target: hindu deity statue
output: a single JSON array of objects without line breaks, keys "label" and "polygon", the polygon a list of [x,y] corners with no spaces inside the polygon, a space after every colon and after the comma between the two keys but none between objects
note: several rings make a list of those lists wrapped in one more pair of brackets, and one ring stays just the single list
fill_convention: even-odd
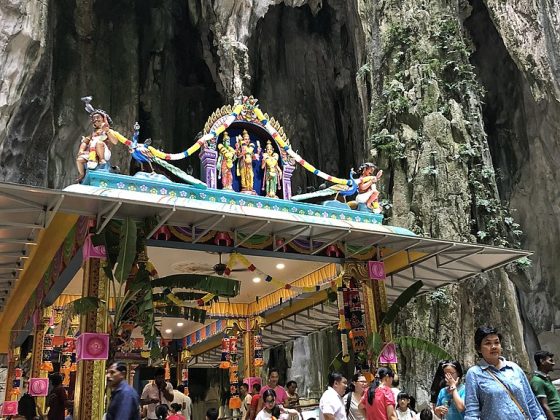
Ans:
[{"label": "hindu deity statue", "polygon": [[230,144],[230,138],[227,132],[224,132],[222,142],[221,144],[218,144],[218,148],[219,154],[217,165],[218,169],[218,178],[221,178],[222,182],[222,188],[225,190],[233,190],[233,175],[231,170],[236,159],[236,151]]},{"label": "hindu deity statue", "polygon": [[277,198],[276,191],[281,188],[282,171],[279,164],[279,155],[275,152],[270,140],[268,140],[263,155],[261,166],[264,171],[262,190],[266,192],[266,197]]},{"label": "hindu deity statue", "polygon": [[241,193],[256,194],[253,185],[254,180],[253,161],[258,160],[261,152],[260,142],[256,141],[256,152],[255,149],[255,145],[251,143],[251,140],[247,130],[243,130],[242,135],[237,137],[236,148],[236,155],[238,159],[237,174],[240,178],[241,186]]},{"label": "hindu deity statue", "polygon": [[110,129],[110,122],[112,122],[108,114],[102,110],[98,109],[91,112],[90,117],[93,127],[93,131],[91,135],[86,137],[82,137],[76,161],[79,176],[76,181],[79,182],[85,177],[85,164],[90,169],[95,169],[100,165],[107,164],[111,157],[111,152],[107,144],[107,140],[116,145],[119,142]]},{"label": "hindu deity statue", "polygon": [[381,177],[383,173],[381,169],[377,171],[376,175],[372,175],[377,168],[373,163],[365,162],[358,170],[359,179],[358,180],[358,193],[356,197],[356,202],[359,204],[365,204],[373,213],[381,213],[381,207],[378,201],[379,193],[376,187],[376,183]]}]

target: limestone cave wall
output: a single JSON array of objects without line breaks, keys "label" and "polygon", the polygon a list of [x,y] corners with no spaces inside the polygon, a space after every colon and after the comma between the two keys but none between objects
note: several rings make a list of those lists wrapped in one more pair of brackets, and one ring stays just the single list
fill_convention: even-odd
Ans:
[{"label": "limestone cave wall", "polygon": [[[0,3],[0,180],[59,188],[72,183],[77,174],[74,161],[80,136],[88,131],[88,119],[79,97],[93,94],[95,105],[110,112],[116,129],[129,135],[136,120],[141,124],[141,138],[150,138],[160,147],[174,152],[188,147],[213,110],[245,93],[255,95],[264,110],[281,121],[295,149],[325,171],[345,175],[364,160],[375,160],[386,172],[381,186],[388,223],[407,227],[422,235],[532,249],[536,256],[521,263],[421,297],[402,314],[394,333],[423,336],[443,345],[468,365],[474,361],[472,334],[478,324],[497,324],[507,336],[507,356],[530,368],[526,353],[559,340],[553,330],[560,325],[558,270],[560,212],[558,187],[560,160],[560,8],[557,0],[435,0],[254,0],[242,1],[168,0],[49,0],[34,2],[11,0]],[[422,400],[427,394],[434,360],[403,349],[401,367],[406,386]],[[294,191],[317,185],[319,181],[298,169],[294,177]],[[130,170],[129,153],[120,148],[112,161],[124,172]],[[198,173],[199,163],[195,156],[181,165]]]}]

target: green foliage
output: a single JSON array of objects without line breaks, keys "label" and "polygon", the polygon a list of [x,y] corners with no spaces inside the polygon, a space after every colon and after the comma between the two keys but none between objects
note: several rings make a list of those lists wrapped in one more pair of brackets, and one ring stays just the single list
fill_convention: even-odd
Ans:
[{"label": "green foliage", "polygon": [[371,67],[369,63],[365,63],[365,64],[361,66],[359,70],[357,72],[357,78],[362,80],[366,78],[365,77],[371,73]]},{"label": "green foliage", "polygon": [[223,277],[194,274],[176,274],[153,280],[150,285],[154,288],[159,287],[174,289],[172,288],[184,288],[202,291],[226,297],[234,297],[239,294],[240,282],[236,280]]},{"label": "green foliage", "polygon": [[433,355],[436,359],[452,359],[453,357],[444,349],[440,347],[434,343],[424,339],[416,337],[408,336],[401,336],[394,339],[393,342],[402,348],[405,348],[426,353]]},{"label": "green foliage", "polygon": [[137,250],[137,230],[136,223],[131,218],[127,218],[122,222],[119,240],[120,246],[119,252],[114,273],[114,277],[119,283],[123,283],[127,279],[136,258]]},{"label": "green foliage", "polygon": [[380,325],[381,326],[389,325],[393,323],[399,313],[418,293],[423,286],[423,282],[420,280],[418,280],[401,293],[393,303],[381,320]]},{"label": "green foliage", "polygon": [[67,309],[71,312],[70,319],[74,315],[85,315],[91,312],[96,310],[100,307],[106,303],[100,299],[96,297],[84,297],[76,300],[72,301]]}]

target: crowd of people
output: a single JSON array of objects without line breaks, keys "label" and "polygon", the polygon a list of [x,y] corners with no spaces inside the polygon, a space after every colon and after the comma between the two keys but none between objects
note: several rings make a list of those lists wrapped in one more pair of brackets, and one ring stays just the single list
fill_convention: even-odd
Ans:
[{"label": "crowd of people", "polygon": [[537,369],[530,381],[518,365],[502,357],[502,336],[497,329],[490,327],[480,327],[475,334],[475,347],[480,357],[479,362],[468,370],[463,381],[463,368],[457,360],[441,361],[437,369],[432,390],[435,400],[431,406],[425,408],[419,413],[415,413],[412,395],[397,390],[394,373],[388,366],[378,369],[374,382],[369,385],[364,375],[358,374],[353,377],[351,384],[347,387],[347,380],[341,373],[330,373],[328,381],[329,386],[320,399],[320,420],[401,420],[405,419],[486,420],[502,419],[513,420],[549,420],[560,419],[560,395],[548,375],[554,368],[553,354],[546,351],[538,351],[534,356]]},{"label": "crowd of people", "polygon": [[[463,379],[463,368],[457,360],[446,360],[439,363],[432,386],[432,404],[415,413],[415,397],[399,389],[398,376],[388,367],[379,368],[372,383],[361,373],[354,374],[350,383],[341,373],[331,372],[328,377],[328,387],[319,401],[319,419],[306,417],[310,420],[429,420],[436,419],[455,420],[496,419],[519,420],[560,420],[560,396],[549,375],[554,367],[553,354],[544,350],[535,353],[534,358],[537,368],[530,380],[518,365],[502,357],[502,336],[496,328],[482,327],[475,332],[475,347],[480,357],[478,363],[470,368]],[[107,371],[107,380],[111,390],[111,397],[104,420],[192,420],[192,402],[184,392],[184,387],[180,384],[174,389],[165,379],[165,369],[157,368],[153,380],[145,386],[140,396],[126,381],[127,366],[123,363],[113,363]],[[288,381],[285,388],[279,384],[279,369],[270,368],[266,385],[254,384],[251,391],[246,383],[240,385],[241,407],[233,413],[233,418],[241,420],[298,420],[303,418],[295,381]],[[69,420],[71,416],[65,418],[72,403],[67,400],[60,373],[51,376],[51,391],[47,399],[47,420]],[[20,401],[20,413],[24,419],[35,419],[42,415],[37,409],[33,399],[24,394]],[[219,413],[217,409],[211,408],[206,411],[206,420],[217,420]]]}]

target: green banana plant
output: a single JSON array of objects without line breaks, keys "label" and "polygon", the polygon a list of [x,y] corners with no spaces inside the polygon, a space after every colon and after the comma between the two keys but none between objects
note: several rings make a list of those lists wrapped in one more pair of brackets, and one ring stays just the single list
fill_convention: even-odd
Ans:
[{"label": "green banana plant", "polygon": [[389,342],[384,343],[381,333],[385,327],[391,325],[395,320],[400,312],[418,293],[423,286],[423,282],[420,280],[414,283],[401,293],[389,308],[380,321],[378,331],[371,334],[367,337],[368,348],[373,360],[377,361],[387,345],[394,344],[403,348],[414,349],[428,353],[440,359],[451,358],[451,356],[447,351],[436,344],[427,340],[418,337],[404,336],[394,338]]},{"label": "green banana plant", "polygon": [[[105,245],[107,260],[103,267],[109,281],[111,300],[105,301],[95,297],[84,297],[71,302],[66,312],[68,319],[75,315],[83,315],[99,309],[112,310],[109,319],[109,329],[112,343],[118,343],[119,337],[124,325],[130,323],[141,328],[145,340],[151,348],[150,357],[155,361],[162,355],[157,340],[160,335],[156,321],[156,314],[160,313],[165,315],[185,318],[195,322],[204,323],[207,314],[204,308],[178,306],[167,297],[165,293],[154,293],[155,288],[171,289],[182,288],[197,290],[223,297],[234,297],[239,294],[240,282],[229,278],[192,274],[179,274],[153,279],[146,268],[147,258],[144,254],[145,246],[145,232],[151,229],[152,220],[139,225],[132,219],[128,218],[121,222],[112,221],[100,234],[91,238],[94,245]],[[181,300],[198,300],[205,294],[185,292],[174,294]],[[109,309],[108,301],[113,303]]]}]

